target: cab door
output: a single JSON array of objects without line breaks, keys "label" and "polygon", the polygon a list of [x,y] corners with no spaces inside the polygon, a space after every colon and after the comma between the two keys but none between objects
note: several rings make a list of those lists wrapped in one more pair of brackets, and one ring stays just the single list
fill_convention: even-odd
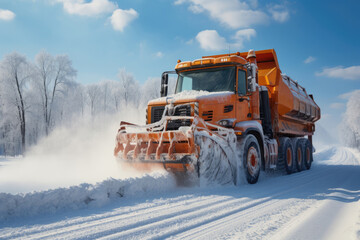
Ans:
[{"label": "cab door", "polygon": [[237,97],[236,106],[236,119],[239,121],[245,121],[251,119],[251,114],[250,97],[248,93],[247,69],[239,67],[235,70],[237,71],[236,76],[237,81],[236,82],[236,92],[237,94],[236,99]]}]

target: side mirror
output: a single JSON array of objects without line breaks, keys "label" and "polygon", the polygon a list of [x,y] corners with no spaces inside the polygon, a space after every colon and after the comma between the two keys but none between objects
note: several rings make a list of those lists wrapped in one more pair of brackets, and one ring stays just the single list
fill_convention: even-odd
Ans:
[{"label": "side mirror", "polygon": [[161,81],[161,88],[160,93],[161,97],[163,97],[167,96],[168,90],[168,74],[169,73],[165,72],[162,74]]}]

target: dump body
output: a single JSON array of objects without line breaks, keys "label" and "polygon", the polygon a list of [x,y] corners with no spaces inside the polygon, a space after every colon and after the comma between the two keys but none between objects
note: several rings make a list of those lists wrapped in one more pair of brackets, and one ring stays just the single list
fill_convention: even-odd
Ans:
[{"label": "dump body", "polygon": [[270,107],[272,115],[272,123],[275,133],[282,135],[295,135],[297,136],[312,135],[315,129],[314,126],[314,122],[320,118],[320,109],[302,86],[286,75],[282,75],[277,60],[274,50],[267,50],[257,52],[257,60],[259,81],[259,85],[265,86],[268,88],[269,92]]}]

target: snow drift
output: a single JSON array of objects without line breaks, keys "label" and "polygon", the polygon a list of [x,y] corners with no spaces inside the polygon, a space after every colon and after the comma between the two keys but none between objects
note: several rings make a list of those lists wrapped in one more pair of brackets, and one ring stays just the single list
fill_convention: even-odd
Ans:
[{"label": "snow drift", "polygon": [[123,197],[129,197],[133,196],[140,197],[147,193],[155,194],[167,191],[174,188],[175,182],[173,178],[167,173],[153,173],[155,174],[142,176],[141,178],[132,178],[123,180],[117,179],[110,179],[94,184],[85,183],[67,188],[60,188],[52,190],[22,194],[14,194],[0,193],[0,221],[18,217],[27,217],[45,214],[51,214],[64,211],[80,209],[90,207],[99,207]]}]

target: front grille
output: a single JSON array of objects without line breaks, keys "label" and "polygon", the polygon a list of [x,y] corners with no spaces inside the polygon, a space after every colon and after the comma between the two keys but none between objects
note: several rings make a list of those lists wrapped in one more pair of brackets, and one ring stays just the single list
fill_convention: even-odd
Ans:
[{"label": "front grille", "polygon": [[[176,130],[180,128],[178,127],[185,126],[190,126],[191,124],[190,120],[188,119],[180,119],[176,120],[169,120],[167,126],[167,130]],[[151,123],[157,122],[160,121],[163,115],[164,109],[165,111],[165,106],[156,106],[151,108]],[[170,116],[191,116],[191,106],[189,105],[182,105],[180,106],[175,106],[175,110],[173,115]],[[168,111],[165,115],[169,116]]]},{"label": "front grille", "polygon": [[[180,120],[172,120],[168,121],[167,130],[176,130],[180,128],[182,126],[190,126],[191,124],[190,120],[188,119]],[[191,106],[189,105],[182,105],[176,107],[173,116],[191,116]]]},{"label": "front grille", "polygon": [[175,111],[174,116],[191,116],[191,106],[189,105],[181,105],[183,106],[179,106],[175,108]]},{"label": "front grille", "polygon": [[166,106],[156,106],[151,108],[151,123],[157,122],[161,120],[165,107]]}]

